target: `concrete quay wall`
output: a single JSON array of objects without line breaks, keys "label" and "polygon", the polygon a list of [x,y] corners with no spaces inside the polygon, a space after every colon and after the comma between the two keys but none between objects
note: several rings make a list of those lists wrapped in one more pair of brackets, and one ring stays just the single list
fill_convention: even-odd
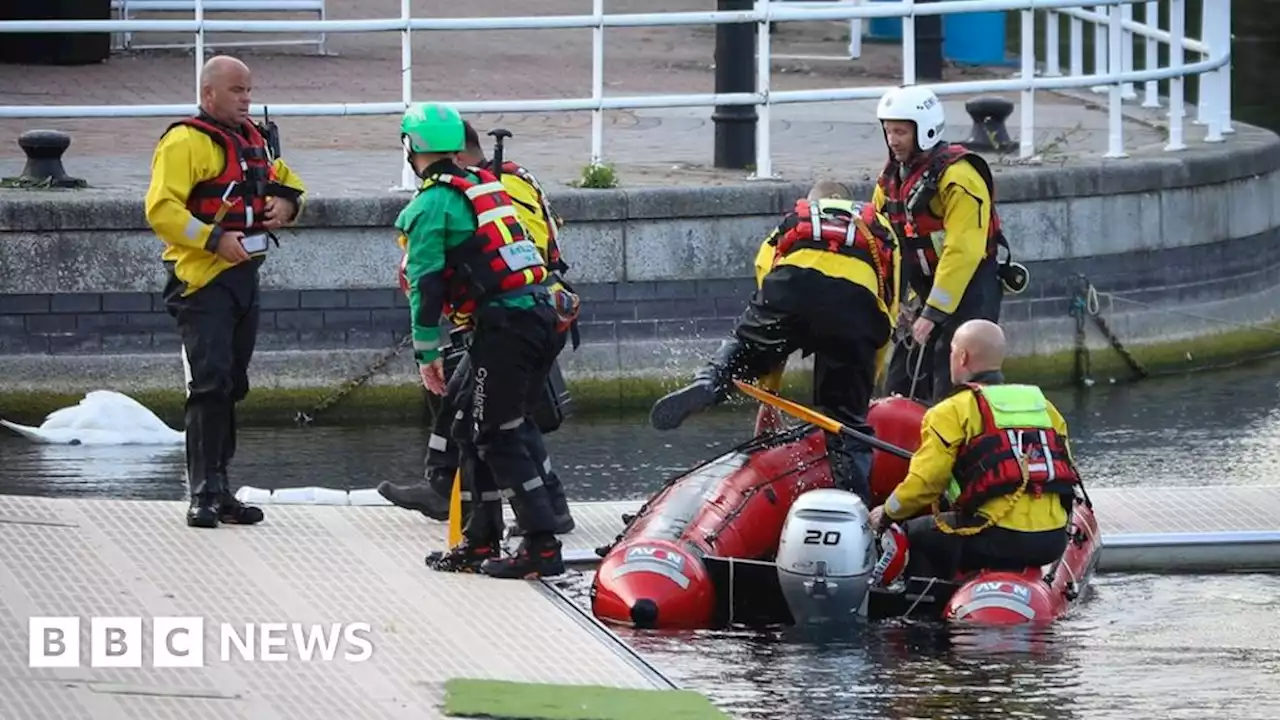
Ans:
[{"label": "concrete quay wall", "polygon": [[[1006,298],[1001,315],[1016,357],[1011,368],[1044,383],[1068,379],[1076,325],[1069,313],[1077,274],[1085,275],[1101,293],[1096,307],[1121,340],[1149,364],[1168,365],[1275,350],[1279,334],[1250,328],[1274,322],[1280,314],[1280,137],[1240,123],[1227,142],[1174,153],[1140,152],[1127,159],[1082,161],[1066,166],[1025,166],[994,163],[1001,213],[1016,255],[1033,273],[1030,291]],[[651,400],[659,385],[674,386],[728,332],[752,289],[751,262],[760,239],[807,186],[764,182],[739,186],[557,191],[553,200],[566,221],[562,244],[583,299],[582,347],[560,358],[567,377],[603,405],[636,394]],[[132,393],[182,392],[177,334],[158,297],[163,281],[158,242],[145,225],[139,193],[100,192],[0,191],[0,393],[11,406],[21,398],[108,387]],[[394,281],[399,251],[389,229],[407,194],[313,197],[300,227],[286,232],[264,268],[262,332],[252,374],[258,390],[320,394],[364,368],[407,332],[408,314]],[[411,361],[404,353],[369,382],[389,389],[415,384]],[[1109,367],[1108,341],[1092,327],[1086,335],[1096,369]],[[871,178],[844,178],[860,196],[870,197]]]}]

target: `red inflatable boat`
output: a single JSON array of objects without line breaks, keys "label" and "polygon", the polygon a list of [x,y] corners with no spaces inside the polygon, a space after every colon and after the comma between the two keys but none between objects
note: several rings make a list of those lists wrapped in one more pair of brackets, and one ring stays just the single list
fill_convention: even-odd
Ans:
[{"label": "red inflatable boat", "polygon": [[[720,627],[727,624],[784,623],[791,621],[772,562],[793,501],[808,491],[834,487],[825,458],[825,433],[809,424],[783,430],[771,408],[762,408],[755,438],[669,482],[643,506],[607,552],[595,576],[591,592],[593,614],[605,622],[642,628],[693,629]],[[904,590],[893,592],[872,587],[866,606],[867,617],[920,616],[962,623],[992,625],[1043,623],[1059,618],[1086,587],[1100,546],[1096,521],[1087,502],[1078,502],[1070,529],[1072,539],[1063,558],[1046,570],[1035,568],[1022,573],[984,571],[964,579],[911,578]],[[924,406],[899,396],[875,401],[867,418],[878,439],[912,451],[917,447]],[[905,478],[909,461],[876,449],[872,469],[872,489],[877,505]]]}]

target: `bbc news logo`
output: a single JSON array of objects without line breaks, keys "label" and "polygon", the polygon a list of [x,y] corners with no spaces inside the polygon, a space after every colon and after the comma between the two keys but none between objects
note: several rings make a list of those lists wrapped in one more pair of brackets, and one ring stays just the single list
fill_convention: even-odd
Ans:
[{"label": "bbc news logo", "polygon": [[[239,625],[219,623],[217,659],[228,663],[235,657],[252,662],[329,661],[364,662],[373,655],[369,623],[349,623],[313,624],[270,622]],[[157,617],[150,620],[150,633],[146,635],[142,617],[92,617],[89,622],[89,666],[108,668],[143,668],[143,650],[149,646],[151,666],[159,668],[193,668],[206,666],[205,621],[203,617]],[[32,617],[29,621],[29,667],[66,668],[81,666],[81,617]]]}]

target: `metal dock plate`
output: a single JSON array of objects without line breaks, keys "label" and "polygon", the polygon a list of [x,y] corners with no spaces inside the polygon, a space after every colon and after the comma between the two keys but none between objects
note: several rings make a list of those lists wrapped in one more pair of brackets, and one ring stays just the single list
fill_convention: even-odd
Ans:
[{"label": "metal dock plate", "polygon": [[[431,572],[422,563],[426,552],[443,546],[444,526],[414,513],[391,508],[270,506],[263,525],[202,530],[185,527],[183,503],[55,499],[0,496],[0,637],[8,639],[0,649],[0,715],[35,720],[46,718],[256,718],[439,718],[443,680],[458,676],[632,687],[668,687],[623,645],[563,602],[550,600],[542,584]],[[366,662],[300,660],[290,639],[290,662],[219,660],[219,622],[233,623],[242,633],[245,623],[370,623],[373,654]],[[32,616],[80,616],[80,668],[28,668],[28,621]],[[90,617],[142,617],[144,637],[141,668],[90,668]],[[157,616],[204,617],[205,668],[154,668],[150,633]],[[578,517],[602,526],[589,508]]]}]

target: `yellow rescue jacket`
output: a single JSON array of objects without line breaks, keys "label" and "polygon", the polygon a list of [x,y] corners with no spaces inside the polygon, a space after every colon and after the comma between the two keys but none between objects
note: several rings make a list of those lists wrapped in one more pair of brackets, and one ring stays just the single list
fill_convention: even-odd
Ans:
[{"label": "yellow rescue jacket", "polygon": [[[944,229],[937,267],[934,271],[930,293],[925,302],[924,316],[936,322],[945,319],[954,313],[975,272],[988,253],[992,200],[982,175],[964,158],[945,168],[938,181],[938,191],[928,203],[931,213],[941,218]],[[873,192],[872,202],[879,212],[883,212],[887,199],[878,183]]]},{"label": "yellow rescue jacket", "polygon": [[[188,126],[174,126],[163,135],[153,153],[151,181],[145,199],[145,214],[151,228],[165,245],[161,260],[174,263],[174,273],[187,286],[184,294],[188,295],[207,285],[220,273],[233,266],[205,247],[215,226],[195,218],[187,206],[189,195],[198,184],[214,180],[222,174],[226,160],[224,148],[206,133]],[[273,163],[275,182],[300,194],[305,192],[305,187],[300,177],[281,159],[275,159]],[[300,195],[294,222],[302,215],[305,195]]]},{"label": "yellow rescue jacket", "polygon": [[[885,515],[896,521],[904,520],[931,506],[949,489],[958,450],[983,431],[983,420],[974,392],[966,388],[953,393],[930,408],[925,414],[921,430],[921,442],[910,463],[907,476],[884,503]],[[977,513],[987,518],[996,518],[995,526],[1015,531],[1032,532],[1055,530],[1065,527],[1068,520],[1067,511],[1059,495],[1046,493],[1038,497],[1028,494],[993,498],[978,507]],[[1068,433],[1065,419],[1052,403],[1045,399],[1045,408],[1054,430],[1066,442]],[[1072,456],[1067,442],[1067,455]]]},{"label": "yellow rescue jacket", "polygon": [[[754,261],[755,277],[757,288],[761,287],[765,276],[778,266],[789,266],[810,269],[832,278],[851,282],[868,290],[877,300],[877,307],[887,318],[890,329],[896,325],[901,292],[893,292],[887,304],[880,293],[875,267],[860,259],[819,249],[798,248],[781,258],[777,257],[777,242],[785,230],[779,225],[761,243]],[[895,238],[892,253],[892,268],[890,272],[894,288],[898,288],[901,281],[901,254],[892,226],[883,214],[877,213],[875,217],[878,224]],[[878,348],[876,356],[876,378],[884,371],[888,348],[892,345],[891,339]],[[826,199],[819,201],[819,206],[834,206],[853,211],[852,202]]]}]

